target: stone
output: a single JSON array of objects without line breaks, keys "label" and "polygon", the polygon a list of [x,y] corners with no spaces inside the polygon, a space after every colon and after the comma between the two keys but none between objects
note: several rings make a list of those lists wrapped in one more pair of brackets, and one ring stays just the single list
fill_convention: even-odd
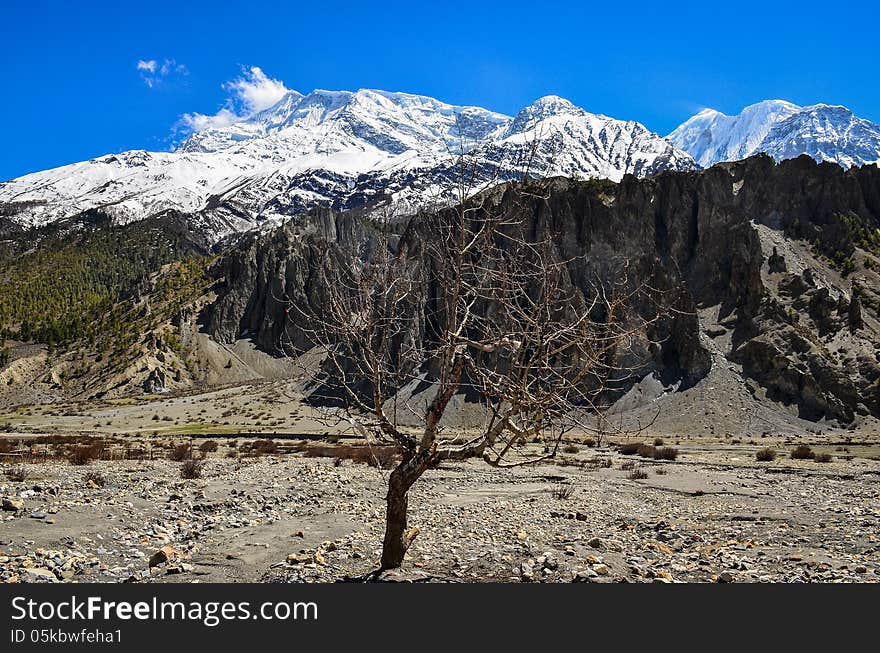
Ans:
[{"label": "stone", "polygon": [[590,540],[589,540],[587,544],[592,548],[597,549],[601,548],[603,544],[601,540],[597,537],[595,537]]},{"label": "stone", "polygon": [[172,546],[170,545],[164,545],[150,557],[148,564],[149,567],[154,567],[175,559],[181,558],[183,554]]},{"label": "stone", "polygon": [[595,573],[601,576],[606,576],[610,573],[610,569],[607,564],[600,563],[599,564],[595,564],[592,568]]},{"label": "stone", "polygon": [[598,577],[597,573],[591,569],[586,569],[588,570],[577,571],[572,581],[576,583],[585,582],[593,582],[594,579]]},{"label": "stone", "polygon": [[24,569],[24,579],[30,582],[58,582],[57,578],[53,572],[45,568],[36,567]]},{"label": "stone", "polygon": [[24,510],[24,502],[20,500],[11,498],[3,498],[2,503],[2,511],[16,512]]}]

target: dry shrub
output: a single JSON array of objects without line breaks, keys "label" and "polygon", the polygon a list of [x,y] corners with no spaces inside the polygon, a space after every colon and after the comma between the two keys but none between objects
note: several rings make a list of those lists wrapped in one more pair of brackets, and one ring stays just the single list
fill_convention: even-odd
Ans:
[{"label": "dry shrub", "polygon": [[655,449],[652,445],[642,444],[637,448],[637,453],[640,457],[647,458],[655,458]]},{"label": "dry shrub", "polygon": [[642,443],[627,443],[619,446],[618,448],[618,452],[623,455],[633,455],[639,452],[641,447],[646,446]]},{"label": "dry shrub", "polygon": [[591,437],[588,437],[584,439],[584,443],[587,447],[591,448],[595,447],[597,443],[595,439]]},{"label": "dry shrub", "polygon": [[815,462],[820,463],[828,463],[833,461],[833,456],[829,453],[815,453],[814,458]]},{"label": "dry shrub", "polygon": [[4,475],[7,480],[14,482],[24,482],[28,477],[28,470],[23,466],[20,465],[16,466],[7,466],[4,470]]},{"label": "dry shrub", "polygon": [[104,446],[98,443],[89,445],[77,445],[69,449],[67,456],[68,461],[74,465],[87,465],[93,461],[101,458],[104,452]]},{"label": "dry shrub", "polygon": [[102,474],[96,471],[89,471],[85,477],[85,482],[87,483],[91,482],[99,487],[104,487],[105,483],[105,479]]},{"label": "dry shrub", "polygon": [[217,451],[218,447],[218,443],[213,440],[208,440],[203,442],[199,446],[199,451],[203,454],[212,453]]},{"label": "dry shrub", "polygon": [[648,478],[648,474],[645,470],[640,468],[636,468],[631,471],[627,477],[631,480],[642,480]]},{"label": "dry shrub", "polygon": [[186,461],[192,459],[192,447],[187,444],[174,445],[168,455],[169,460],[176,462]]},{"label": "dry shrub", "polygon": [[653,452],[653,458],[659,460],[673,461],[677,459],[678,453],[678,449],[673,447],[662,447],[658,448],[655,448]]},{"label": "dry shrub", "polygon": [[797,460],[801,460],[814,459],[815,455],[809,446],[805,445],[799,445],[790,454],[791,458]]},{"label": "dry shrub", "polygon": [[572,443],[566,443],[563,448],[563,452],[569,454],[575,454],[579,453],[580,449],[576,444]]},{"label": "dry shrub", "polygon": [[566,500],[570,498],[574,489],[572,485],[565,483],[558,483],[552,488],[551,493],[554,498],[560,500]]},{"label": "dry shrub", "polygon": [[272,440],[262,440],[257,440],[252,443],[250,449],[255,455],[270,455],[278,453],[278,444]]},{"label": "dry shrub", "polygon": [[399,452],[398,447],[393,445],[374,446],[358,445],[315,445],[303,449],[305,457],[329,457],[341,460],[350,460],[356,463],[366,464],[382,469],[389,469],[397,462]]},{"label": "dry shrub", "polygon": [[201,477],[202,471],[202,462],[191,458],[190,458],[183,461],[180,467],[180,474],[182,479],[196,479]]},{"label": "dry shrub", "polygon": [[775,451],[771,448],[765,448],[757,451],[756,454],[756,460],[762,462],[771,462],[775,460],[777,455]]},{"label": "dry shrub", "polygon": [[626,461],[622,463],[620,469],[624,471],[628,471],[633,470],[635,469],[636,465],[635,461],[629,460],[631,461]]},{"label": "dry shrub", "polygon": [[665,444],[663,438],[657,437],[654,441],[654,446],[657,447],[661,447]]},{"label": "dry shrub", "polygon": [[10,453],[14,450],[15,446],[13,441],[7,438],[0,438],[0,454]]}]

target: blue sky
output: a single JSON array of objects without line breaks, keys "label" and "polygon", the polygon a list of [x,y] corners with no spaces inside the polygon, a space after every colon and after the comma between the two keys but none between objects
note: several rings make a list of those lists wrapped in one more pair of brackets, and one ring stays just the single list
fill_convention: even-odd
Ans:
[{"label": "blue sky", "polygon": [[[558,94],[591,111],[641,122],[663,135],[701,108],[712,107],[731,114],[761,99],[779,98],[802,104],[825,102],[846,105],[862,116],[880,123],[880,86],[878,82],[880,10],[876,1],[799,2],[742,0],[735,3],[685,2],[475,2],[346,2],[196,2],[49,2],[4,0],[0,25],[2,76],[0,180],[124,149],[168,149],[181,135],[185,114],[214,115],[233,99],[232,110],[240,113],[272,92],[271,79],[297,90],[376,88],[426,94],[455,104],[474,104],[510,114],[544,94]],[[254,76],[253,66],[260,67],[267,80]]]}]

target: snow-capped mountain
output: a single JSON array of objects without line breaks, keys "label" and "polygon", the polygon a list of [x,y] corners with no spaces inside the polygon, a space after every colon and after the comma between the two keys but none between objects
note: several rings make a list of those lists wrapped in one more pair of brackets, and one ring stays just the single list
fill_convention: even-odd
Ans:
[{"label": "snow-capped mountain", "polygon": [[746,107],[739,115],[729,116],[711,109],[702,110],[668,135],[667,139],[677,147],[691,154],[700,165],[708,166],[721,161],[737,160],[761,152],[769,154],[778,160],[793,158],[805,153],[820,161],[831,161],[845,167],[880,161],[880,125],[858,117],[845,107],[820,104],[802,107],[780,100],[769,100]]},{"label": "snow-capped mountain", "polygon": [[458,153],[466,152],[479,171],[474,186],[523,176],[573,175],[618,180],[628,173],[642,177],[664,169],[692,169],[698,167],[690,156],[638,123],[621,121],[588,112],[555,95],[542,98],[511,117],[477,107],[453,106],[428,97],[371,90],[353,92],[316,90],[306,96],[291,90],[273,106],[229,126],[210,129],[192,135],[173,152],[128,151],[0,182],[0,206],[3,214],[24,227],[37,226],[99,207],[121,222],[136,220],[173,208],[191,215],[191,222],[211,240],[290,217],[317,204],[348,208],[381,206],[407,210],[444,198],[455,175]]}]

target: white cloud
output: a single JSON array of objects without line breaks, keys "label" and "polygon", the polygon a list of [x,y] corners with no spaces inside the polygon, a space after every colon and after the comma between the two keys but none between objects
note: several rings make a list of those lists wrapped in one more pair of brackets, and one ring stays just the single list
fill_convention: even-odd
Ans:
[{"label": "white cloud", "polygon": [[224,84],[224,89],[233,93],[237,98],[243,107],[245,114],[250,115],[270,107],[278,102],[288,91],[283,82],[267,77],[260,67],[254,66],[244,72],[243,76]]},{"label": "white cloud", "polygon": [[183,114],[180,119],[183,126],[186,130],[193,132],[199,132],[214,128],[226,127],[238,121],[242,118],[227,108],[223,108],[213,115],[208,115],[196,113],[191,113]]},{"label": "white cloud", "polygon": [[181,123],[186,130],[198,132],[213,128],[224,127],[244,119],[277,103],[289,91],[282,81],[266,76],[260,67],[253,66],[244,70],[241,76],[223,84],[222,88],[230,94],[224,105],[216,114],[210,115],[195,113],[188,113],[181,116]]},{"label": "white cloud", "polygon": [[188,71],[185,65],[179,64],[173,59],[165,59],[161,62],[154,59],[147,60],[138,60],[136,66],[141,75],[141,77],[148,87],[152,88],[172,76],[184,76],[188,75]]}]

